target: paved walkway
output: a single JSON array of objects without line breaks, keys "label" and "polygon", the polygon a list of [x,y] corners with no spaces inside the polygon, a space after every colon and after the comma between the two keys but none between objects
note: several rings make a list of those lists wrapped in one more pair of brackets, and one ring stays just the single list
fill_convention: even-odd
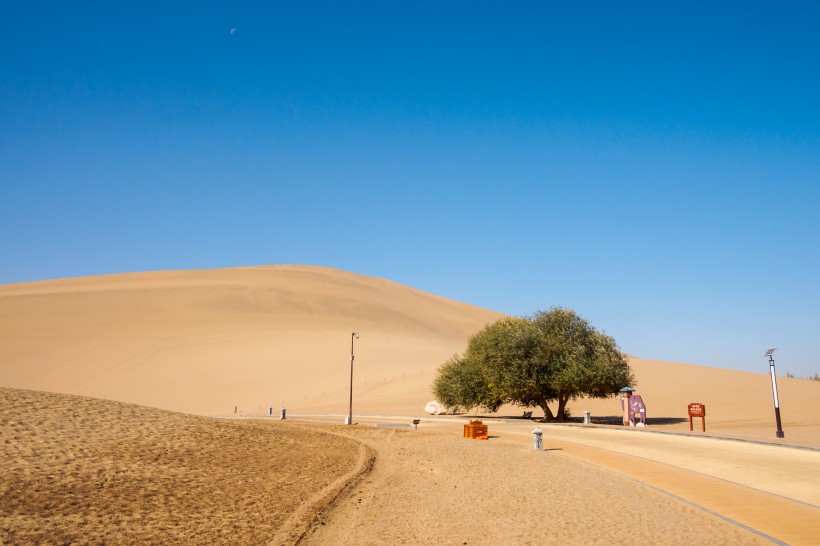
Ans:
[{"label": "paved walkway", "polygon": [[[705,438],[649,433],[645,431],[542,425],[544,432],[544,448],[552,453],[577,459],[621,474],[690,503],[775,541],[787,544],[820,544],[820,452],[776,446]],[[497,423],[487,422],[491,425],[490,434],[506,440],[531,443],[533,424]]]},{"label": "paved walkway", "polygon": [[[820,451],[712,438],[656,433],[646,430],[543,424],[545,455],[567,457],[600,467],[630,478],[689,503],[778,543],[798,545],[820,544]],[[485,420],[492,438],[532,445],[531,431],[536,424],[522,420]],[[466,419],[438,418],[422,418],[420,428],[460,434]],[[409,423],[412,417],[358,417],[361,424]]]}]

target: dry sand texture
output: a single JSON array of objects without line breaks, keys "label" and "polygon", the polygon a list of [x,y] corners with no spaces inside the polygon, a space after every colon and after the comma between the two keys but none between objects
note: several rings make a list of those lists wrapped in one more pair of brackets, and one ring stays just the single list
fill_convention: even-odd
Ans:
[{"label": "dry sand texture", "polygon": [[477,442],[448,434],[368,427],[204,418],[95,399],[0,388],[3,484],[0,494],[0,543],[150,544],[293,544],[309,529],[307,544],[605,544],[633,539],[666,544],[759,544],[761,537],[623,477],[575,461],[556,452],[537,452],[525,446],[496,440]]},{"label": "dry sand texture", "polygon": [[612,544],[630,541],[654,544],[760,544],[769,543],[757,535],[630,480],[556,454],[498,440],[483,442],[421,431],[400,431],[357,427],[349,432],[350,436],[365,442],[378,453],[373,470],[307,539],[306,544],[382,545],[403,544],[579,544]]},{"label": "dry sand texture", "polygon": [[[659,433],[655,430],[593,425],[542,424],[545,448],[560,456],[564,456],[615,472],[742,525],[787,544],[816,544],[820,533],[820,450],[679,434]],[[532,423],[522,419],[488,420],[491,437],[532,446]],[[447,417],[430,417],[421,420],[420,429],[459,433],[465,420]]]},{"label": "dry sand texture", "polygon": [[[283,402],[291,412],[346,415],[348,402],[350,332],[359,331],[354,378],[354,413],[414,416],[431,399],[430,386],[438,365],[455,352],[462,351],[469,336],[500,314],[425,293],[381,279],[324,268],[301,266],[271,266],[217,270],[144,273],[70,279],[0,286],[0,385],[85,395],[204,415],[232,414],[236,405],[241,415],[260,414],[271,405],[276,411]],[[654,427],[687,432],[686,404],[697,401],[707,405],[707,433],[775,440],[771,388],[766,360],[760,357],[760,374],[634,358],[630,359]],[[820,382],[778,378],[786,441],[820,447]],[[569,407],[577,418],[588,408],[595,419],[620,415],[617,399],[573,401]],[[521,415],[522,408],[506,407],[499,415]]]},{"label": "dry sand texture", "polygon": [[[424,293],[384,280],[319,267],[275,266],[218,270],[145,273],[71,279],[0,286],[0,385],[69,393],[131,402],[161,408],[207,415],[231,413],[236,405],[243,414],[284,403],[289,408],[319,404],[340,409],[348,397],[350,332],[362,332],[357,348],[357,398],[411,412],[429,400],[431,374],[439,364],[463,346],[468,336],[500,314]],[[366,390],[378,383],[384,388],[367,395]]]},{"label": "dry sand texture", "polygon": [[225,421],[82,397],[0,388],[0,544],[263,544],[277,536],[282,543],[292,543],[360,471],[364,471],[372,453],[356,441],[289,424],[242,420]]}]

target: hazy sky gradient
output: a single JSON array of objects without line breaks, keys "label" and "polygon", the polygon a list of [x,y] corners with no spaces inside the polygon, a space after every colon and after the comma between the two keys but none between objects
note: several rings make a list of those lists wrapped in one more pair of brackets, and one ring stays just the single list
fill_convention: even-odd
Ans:
[{"label": "hazy sky gradient", "polygon": [[451,298],[517,315],[560,305],[574,308],[636,356],[766,372],[765,349],[777,344],[778,371],[807,375],[820,371],[820,4],[812,2],[769,3],[545,2],[381,2],[135,3],[3,3],[0,42],[0,283],[107,273],[285,263],[324,265],[389,279]]}]

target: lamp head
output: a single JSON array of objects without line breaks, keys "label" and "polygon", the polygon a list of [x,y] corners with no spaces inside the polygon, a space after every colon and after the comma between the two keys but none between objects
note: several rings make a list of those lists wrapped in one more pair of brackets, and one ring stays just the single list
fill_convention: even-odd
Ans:
[{"label": "lamp head", "polygon": [[771,347],[773,348],[768,349],[765,354],[764,356],[769,357],[771,357],[773,354],[777,349],[777,347]]},{"label": "lamp head", "polygon": [[360,333],[353,332],[353,334],[357,340],[360,337],[359,334]]}]

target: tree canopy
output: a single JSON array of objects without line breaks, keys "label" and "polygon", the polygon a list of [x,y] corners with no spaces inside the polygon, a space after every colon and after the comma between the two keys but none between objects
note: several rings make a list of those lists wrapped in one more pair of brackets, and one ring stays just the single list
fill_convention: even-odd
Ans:
[{"label": "tree canopy", "polygon": [[[507,317],[489,324],[470,338],[463,355],[455,355],[440,367],[432,389],[440,402],[448,406],[466,409],[477,406],[494,412],[505,402],[527,407],[540,407],[547,420],[565,419],[567,402],[582,396],[604,398],[617,393],[621,387],[634,384],[634,378],[625,356],[619,349],[613,338],[597,330],[571,309],[553,308],[527,317]],[[557,403],[556,413],[552,412],[549,403]]]}]

